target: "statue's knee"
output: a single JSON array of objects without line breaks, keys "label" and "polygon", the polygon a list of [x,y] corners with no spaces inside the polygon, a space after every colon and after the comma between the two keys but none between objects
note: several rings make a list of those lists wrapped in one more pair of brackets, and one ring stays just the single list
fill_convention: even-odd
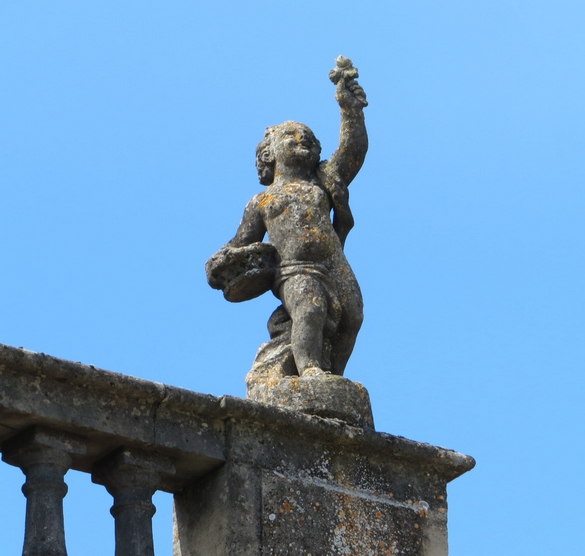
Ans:
[{"label": "statue's knee", "polygon": [[306,319],[322,322],[324,323],[327,317],[327,308],[326,304],[319,304],[311,302],[304,305],[300,311]]}]

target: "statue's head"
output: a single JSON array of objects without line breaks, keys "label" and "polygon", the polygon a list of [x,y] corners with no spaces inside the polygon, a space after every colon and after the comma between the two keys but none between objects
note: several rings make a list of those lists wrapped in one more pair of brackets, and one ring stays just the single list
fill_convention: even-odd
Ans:
[{"label": "statue's head", "polygon": [[256,165],[260,182],[264,185],[269,185],[273,182],[277,160],[289,166],[295,164],[304,169],[312,169],[320,162],[321,146],[311,130],[306,125],[292,121],[287,121],[277,126],[272,126],[267,128],[263,139],[256,148]]}]

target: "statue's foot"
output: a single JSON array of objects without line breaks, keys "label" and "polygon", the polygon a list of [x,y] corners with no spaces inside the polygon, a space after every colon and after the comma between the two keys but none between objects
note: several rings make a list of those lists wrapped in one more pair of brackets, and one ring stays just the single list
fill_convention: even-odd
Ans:
[{"label": "statue's foot", "polygon": [[304,377],[307,376],[322,376],[331,374],[330,371],[324,371],[324,370],[320,368],[315,366],[305,368],[300,375]]}]

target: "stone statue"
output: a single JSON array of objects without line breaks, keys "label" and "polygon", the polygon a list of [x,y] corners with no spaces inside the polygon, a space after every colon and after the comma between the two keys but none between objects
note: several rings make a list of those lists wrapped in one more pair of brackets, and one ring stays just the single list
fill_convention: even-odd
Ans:
[{"label": "stone statue", "polygon": [[[340,56],[329,76],[336,85],[336,98],[341,109],[340,145],[329,160],[320,161],[321,145],[307,125],[291,121],[268,128],[256,151],[256,162],[260,183],[269,187],[249,201],[235,237],[208,261],[206,267],[208,282],[214,288],[222,290],[229,301],[245,301],[270,290],[282,303],[270,317],[268,324],[271,340],[260,347],[247,384],[259,377],[278,379],[289,376],[343,375],[363,319],[363,303],[359,286],[343,251],[345,240],[353,224],[348,187],[362,166],[368,146],[363,110],[367,103],[365,93],[356,80],[358,72],[349,59]],[[267,232],[270,243],[262,243]]]}]

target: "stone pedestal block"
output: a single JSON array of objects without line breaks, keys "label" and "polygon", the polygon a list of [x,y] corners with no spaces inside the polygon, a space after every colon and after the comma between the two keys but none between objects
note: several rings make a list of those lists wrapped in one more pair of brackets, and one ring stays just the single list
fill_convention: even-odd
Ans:
[{"label": "stone pedestal block", "polygon": [[226,430],[230,441],[226,451],[227,463],[175,495],[175,556],[370,556],[404,554],[415,556],[448,556],[446,484],[474,466],[473,459],[458,453],[357,427],[350,426],[342,422],[259,405],[251,420],[243,420],[240,413],[234,412]]},{"label": "stone pedestal block", "polygon": [[247,398],[262,403],[298,411],[311,415],[316,415],[321,417],[339,419],[351,425],[372,429],[374,424],[369,394],[363,385],[338,375],[328,374],[309,376],[287,376],[282,379],[251,372],[247,378]]}]

